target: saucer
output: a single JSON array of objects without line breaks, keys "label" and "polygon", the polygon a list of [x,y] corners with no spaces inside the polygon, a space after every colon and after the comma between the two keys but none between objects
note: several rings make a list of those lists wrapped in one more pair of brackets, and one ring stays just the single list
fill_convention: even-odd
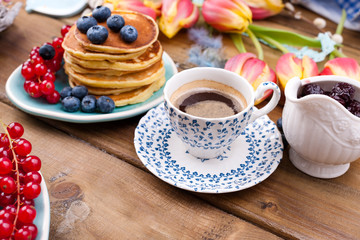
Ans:
[{"label": "saucer", "polygon": [[162,180],[174,186],[191,191],[207,193],[222,193],[238,191],[251,187],[261,182],[271,175],[280,163],[283,155],[283,146],[281,135],[276,126],[266,115],[257,119],[252,123],[248,125],[244,131],[233,144],[228,147],[219,157],[210,159],[199,159],[189,154],[182,142],[171,127],[169,119],[162,103],[158,106],[150,110],[140,121],[135,131],[134,143],[138,157],[149,170],[156,176]]}]

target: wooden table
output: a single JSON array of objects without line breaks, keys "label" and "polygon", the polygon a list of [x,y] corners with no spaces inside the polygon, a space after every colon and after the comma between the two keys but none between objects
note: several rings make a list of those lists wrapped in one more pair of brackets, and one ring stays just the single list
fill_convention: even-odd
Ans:
[{"label": "wooden table", "polygon": [[[360,161],[353,162],[348,172],[340,177],[329,180],[313,178],[297,170],[288,159],[288,151],[285,150],[283,159],[275,172],[263,182],[246,190],[225,194],[204,194],[185,191],[163,182],[148,171],[138,158],[133,145],[134,131],[141,116],[119,121],[90,124],[78,124],[62,122],[32,116],[17,109],[8,99],[5,93],[5,84],[12,71],[26,60],[31,49],[60,35],[60,27],[65,24],[72,24],[78,17],[56,19],[35,13],[29,14],[22,9],[12,26],[0,34],[0,106],[1,118],[6,124],[16,120],[25,126],[25,137],[33,143],[33,153],[43,160],[42,170],[49,193],[51,204],[51,216],[50,239],[279,239],[360,239]],[[191,44],[184,30],[171,40],[160,34],[160,40],[165,50],[178,65],[180,71],[191,66],[187,63],[189,47]],[[284,13],[257,24],[293,30],[315,37],[319,30],[304,21],[290,18],[288,14]],[[359,32],[344,30],[344,53],[360,62]],[[277,60],[282,54],[278,51],[264,46],[266,62],[274,69]],[[228,59],[238,53],[229,38],[224,36],[224,54]],[[275,122],[281,115],[283,106],[279,105],[269,116]],[[316,15],[301,8],[303,16],[313,20]],[[249,52],[256,52],[249,39],[245,38],[245,44]],[[325,30],[335,32],[336,24],[329,22]]]}]

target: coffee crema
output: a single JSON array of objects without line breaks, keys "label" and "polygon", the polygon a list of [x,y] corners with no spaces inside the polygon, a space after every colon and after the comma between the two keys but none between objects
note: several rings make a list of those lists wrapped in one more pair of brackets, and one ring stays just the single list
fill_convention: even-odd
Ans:
[{"label": "coffee crema", "polygon": [[227,85],[215,81],[203,79],[205,80],[197,80],[183,85],[171,95],[170,100],[174,106],[182,111],[194,116],[209,118],[218,118],[227,117],[241,112],[247,105],[244,96],[237,90]]}]

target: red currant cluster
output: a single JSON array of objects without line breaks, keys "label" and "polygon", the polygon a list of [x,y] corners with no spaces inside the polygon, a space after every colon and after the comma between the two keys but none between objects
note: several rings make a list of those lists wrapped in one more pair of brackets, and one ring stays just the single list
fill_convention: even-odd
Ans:
[{"label": "red currant cluster", "polygon": [[32,240],[36,238],[38,230],[36,226],[33,222],[36,216],[36,211],[34,205],[34,199],[40,195],[41,191],[40,184],[42,180],[39,171],[41,167],[41,161],[37,156],[29,155],[31,151],[32,147],[31,143],[22,137],[24,130],[23,126],[17,122],[13,122],[8,125],[4,125],[5,133],[0,133],[0,239],[16,239],[14,240],[27,239]]},{"label": "red currant cluster", "polygon": [[30,54],[29,59],[24,62],[22,66],[21,73],[25,80],[24,84],[24,88],[27,93],[32,97],[37,98],[44,97],[48,103],[54,104],[58,102],[60,98],[59,92],[55,90],[55,86],[54,82],[56,78],[55,74],[61,67],[63,56],[64,50],[62,47],[63,38],[69,30],[71,26],[65,24],[61,29],[61,33],[62,37],[55,37],[51,43],[46,43],[40,47],[35,47],[31,50]]}]

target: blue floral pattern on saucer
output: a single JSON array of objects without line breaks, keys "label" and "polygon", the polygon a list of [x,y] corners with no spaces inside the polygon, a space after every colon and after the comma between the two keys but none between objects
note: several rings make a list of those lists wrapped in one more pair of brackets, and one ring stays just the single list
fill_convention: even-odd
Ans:
[{"label": "blue floral pattern on saucer", "polygon": [[182,142],[171,127],[169,119],[162,103],[158,106],[150,110],[140,121],[135,131],[134,145],[138,156],[145,166],[156,176],[168,183],[177,187],[191,191],[209,193],[224,193],[237,191],[251,187],[259,183],[269,177],[278,166],[283,156],[283,145],[281,136],[275,124],[266,116],[260,117],[252,123],[248,125],[235,142],[226,149],[219,157],[210,159],[199,159],[189,154]]}]

